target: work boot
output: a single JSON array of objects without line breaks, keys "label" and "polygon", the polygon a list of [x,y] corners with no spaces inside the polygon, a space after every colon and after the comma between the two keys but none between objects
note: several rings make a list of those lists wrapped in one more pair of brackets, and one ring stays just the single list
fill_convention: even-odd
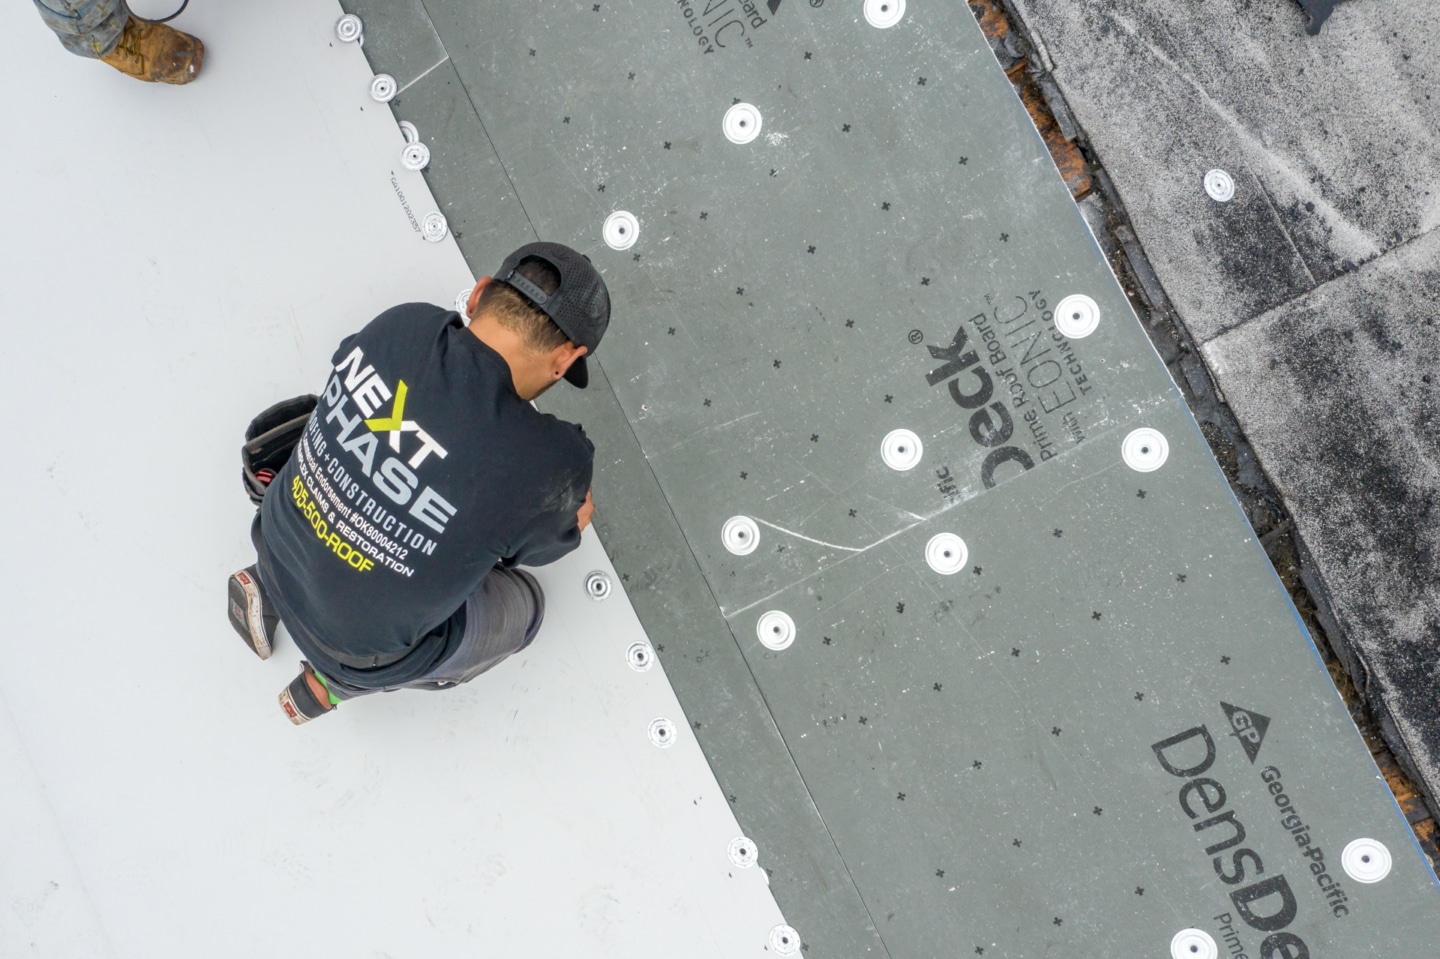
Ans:
[{"label": "work boot", "polygon": [[251,649],[263,660],[269,658],[273,650],[273,640],[278,624],[278,616],[268,608],[258,577],[256,566],[252,565],[235,573],[230,577],[228,587],[228,609],[230,622],[236,631]]},{"label": "work boot", "polygon": [[328,689],[308,661],[301,660],[301,673],[279,694],[279,705],[293,724],[300,725],[334,710],[335,706],[330,700]]},{"label": "work boot", "polygon": [[200,72],[204,54],[204,44],[198,39],[164,24],[142,21],[132,15],[125,28],[118,44],[111,53],[101,59],[125,74],[144,81],[184,84],[194,80]]}]

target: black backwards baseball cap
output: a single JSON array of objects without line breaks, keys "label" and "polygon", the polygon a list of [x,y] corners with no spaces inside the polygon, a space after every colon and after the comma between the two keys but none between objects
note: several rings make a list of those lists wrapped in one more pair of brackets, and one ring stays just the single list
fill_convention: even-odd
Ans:
[{"label": "black backwards baseball cap", "polygon": [[[547,315],[574,344],[587,347],[587,354],[576,360],[565,373],[565,379],[577,387],[584,388],[588,385],[587,357],[593,355],[608,326],[610,311],[610,299],[603,279],[587,257],[572,248],[557,243],[535,242],[521,247],[508,256],[493,278],[509,285]],[[516,270],[528,259],[539,259],[554,267],[561,277],[558,289],[547,295],[540,287]]]}]

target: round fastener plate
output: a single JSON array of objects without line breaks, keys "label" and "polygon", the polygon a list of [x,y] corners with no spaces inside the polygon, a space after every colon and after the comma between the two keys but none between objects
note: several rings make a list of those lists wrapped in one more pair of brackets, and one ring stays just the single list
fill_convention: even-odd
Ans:
[{"label": "round fastener plate", "polygon": [[760,133],[763,121],[761,114],[756,107],[748,103],[738,103],[731,106],[724,115],[722,126],[725,135],[732,143],[745,144],[754,140]]},{"label": "round fastener plate", "polygon": [[363,24],[359,17],[353,14],[346,14],[336,22],[335,31],[337,38],[344,42],[355,42],[360,40],[363,34]]},{"label": "round fastener plate", "polygon": [[602,238],[609,247],[618,251],[629,249],[638,240],[639,226],[637,218],[629,212],[621,210],[613,212],[607,217],[602,226]]},{"label": "round fastener plate", "polygon": [[654,664],[655,657],[653,649],[647,642],[637,642],[628,647],[626,654],[627,661],[631,668],[638,672],[648,671]]},{"label": "round fastener plate", "polygon": [[1226,171],[1219,169],[1212,169],[1205,174],[1204,181],[1204,188],[1207,194],[1214,200],[1218,202],[1226,202],[1233,198],[1235,191],[1234,179]]},{"label": "round fastener plate", "polygon": [[429,149],[424,143],[415,142],[407,145],[402,152],[401,157],[402,166],[411,171],[421,171],[429,164],[431,154]]},{"label": "round fastener plate", "polygon": [[1176,933],[1170,944],[1171,959],[1218,959],[1218,948],[1214,938],[1202,929],[1188,928]]},{"label": "round fastener plate", "polygon": [[742,868],[752,867],[756,863],[758,854],[757,847],[753,840],[742,836],[734,839],[728,845],[728,855],[733,864]]},{"label": "round fastener plate", "polygon": [[1140,472],[1151,472],[1161,467],[1168,457],[1168,441],[1159,431],[1149,428],[1138,428],[1127,435],[1122,442],[1122,457],[1125,463],[1133,469]]},{"label": "round fastener plate", "polygon": [[769,937],[769,948],[780,956],[792,956],[797,954],[801,947],[801,940],[796,930],[789,926],[782,924],[773,928]]},{"label": "round fastener plate", "polygon": [[422,222],[422,234],[426,240],[437,243],[443,240],[448,232],[448,223],[445,217],[439,211],[433,211],[425,216]]},{"label": "round fastener plate", "polygon": [[907,471],[917,466],[923,455],[923,445],[919,437],[912,431],[905,429],[896,429],[887,434],[882,441],[881,450],[882,458],[887,466],[898,471]]},{"label": "round fastener plate", "polygon": [[386,74],[378,74],[373,77],[370,87],[370,96],[378,102],[387,103],[395,97],[398,91],[398,85],[393,76]]},{"label": "round fastener plate", "polygon": [[747,555],[753,552],[758,545],[760,538],[758,526],[749,516],[737,515],[727,520],[722,528],[722,541],[728,551],[736,555]]},{"label": "round fastener plate", "polygon": [[594,571],[587,575],[585,583],[586,592],[593,600],[600,601],[608,598],[612,590],[612,580],[604,571]]},{"label": "round fastener plate", "polygon": [[905,11],[905,0],[864,0],[863,9],[865,18],[870,25],[882,29],[894,26],[903,18]]},{"label": "round fastener plate", "polygon": [[758,619],[756,630],[758,639],[768,648],[774,650],[783,650],[792,644],[795,638],[796,629],[792,618],[782,611],[774,610],[765,613]]},{"label": "round fastener plate", "polygon": [[419,142],[420,139],[417,127],[411,121],[405,120],[401,120],[398,125],[407,144]]},{"label": "round fastener plate", "polygon": [[968,548],[960,537],[952,533],[942,532],[932,537],[927,544],[925,551],[926,561],[935,571],[945,575],[955,574],[964,568],[968,560]]},{"label": "round fastener plate", "polygon": [[1068,338],[1077,339],[1089,336],[1098,326],[1100,315],[1099,307],[1093,299],[1083,294],[1075,294],[1066,297],[1057,305],[1053,314],[1055,327]]},{"label": "round fastener plate", "polygon": [[464,289],[457,293],[454,303],[454,307],[455,311],[463,316],[467,316],[468,302],[473,291],[473,286]]},{"label": "round fastener plate", "polygon": [[1376,839],[1361,838],[1352,841],[1344,847],[1341,856],[1342,866],[1349,877],[1361,883],[1376,883],[1387,877],[1392,867],[1392,857],[1387,847]]},{"label": "round fastener plate", "polygon": [[667,748],[674,743],[676,736],[676,728],[672,721],[665,718],[657,718],[651,722],[648,728],[648,734],[652,743],[659,748]]}]

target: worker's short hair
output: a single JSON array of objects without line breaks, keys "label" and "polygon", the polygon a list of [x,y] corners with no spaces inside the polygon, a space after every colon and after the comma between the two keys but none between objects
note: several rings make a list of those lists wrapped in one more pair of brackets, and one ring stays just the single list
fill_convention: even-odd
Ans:
[{"label": "worker's short hair", "polygon": [[[502,326],[521,335],[527,346],[538,353],[546,353],[571,342],[569,338],[546,313],[513,287],[498,278],[483,290],[477,305],[477,315],[488,313]],[[546,295],[553,294],[558,288],[562,279],[559,273],[551,264],[537,258],[530,258],[522,261],[516,269],[519,274],[538,286]]]}]

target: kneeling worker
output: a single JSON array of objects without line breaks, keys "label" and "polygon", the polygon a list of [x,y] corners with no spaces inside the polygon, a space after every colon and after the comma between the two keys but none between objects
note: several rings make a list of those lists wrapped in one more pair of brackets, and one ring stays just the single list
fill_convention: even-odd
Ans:
[{"label": "kneeling worker", "polygon": [[532,642],[544,613],[543,593],[534,577],[515,566],[549,564],[574,549],[591,518],[593,447],[579,426],[537,412],[529,402],[563,377],[582,389],[589,382],[585,356],[594,351],[609,323],[610,301],[604,282],[586,257],[560,244],[534,242],[510,254],[495,277],[479,281],[467,302],[468,326],[457,313],[421,303],[390,308],[338,346],[326,388],[287,462],[266,490],[252,532],[259,561],[229,579],[230,622],[262,660],[270,655],[277,620],[283,622],[306,658],[301,673],[280,695],[281,706],[296,725],[318,717],[342,701],[378,690],[441,688],[468,681]]}]

